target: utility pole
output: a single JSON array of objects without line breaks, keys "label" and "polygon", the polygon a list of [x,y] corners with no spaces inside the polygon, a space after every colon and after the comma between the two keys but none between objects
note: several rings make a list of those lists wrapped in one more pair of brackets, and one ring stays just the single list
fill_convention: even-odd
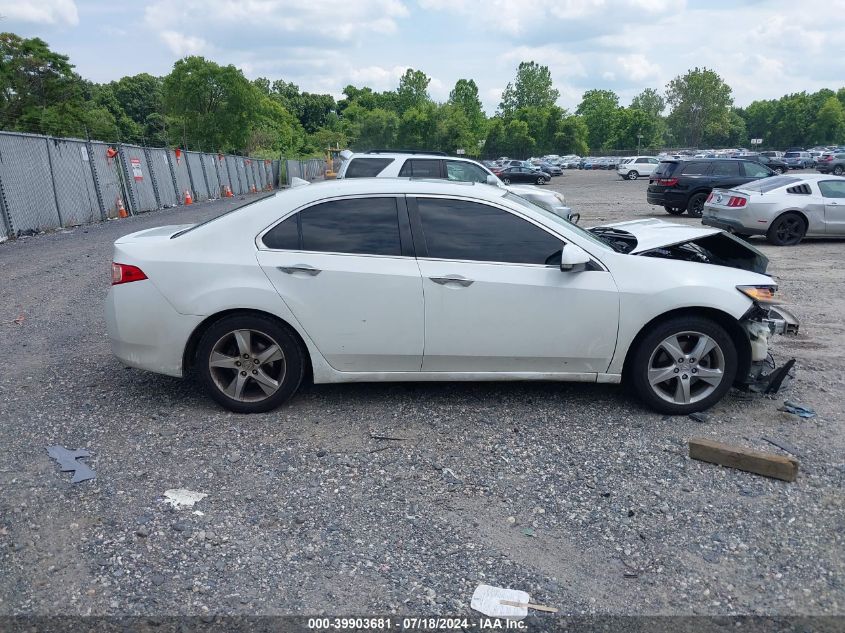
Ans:
[{"label": "utility pole", "polygon": [[640,146],[641,140],[643,137],[644,136],[640,133],[638,133],[637,136],[638,141],[637,148],[637,155],[641,154],[640,153]]}]

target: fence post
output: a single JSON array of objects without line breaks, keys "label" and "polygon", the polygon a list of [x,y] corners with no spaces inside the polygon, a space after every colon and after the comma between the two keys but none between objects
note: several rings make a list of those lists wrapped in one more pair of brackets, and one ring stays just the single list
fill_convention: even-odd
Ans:
[{"label": "fence post", "polygon": [[92,144],[86,128],[86,150],[88,153],[88,161],[92,176],[95,191],[100,211],[101,221],[105,221],[107,217],[106,211],[102,195],[101,187],[99,178],[95,164],[95,159]]},{"label": "fence post", "polygon": [[201,152],[198,153],[200,163],[202,170],[203,179],[205,183],[206,187],[206,192],[207,192],[210,200],[213,197],[207,175],[203,157],[205,155]]},{"label": "fence post", "polygon": [[129,168],[125,156],[123,144],[119,143],[117,145],[120,168],[118,172],[125,198],[129,203],[129,212],[137,216],[138,205],[135,199],[133,190],[129,178]]},{"label": "fence post", "polygon": [[231,191],[233,185],[233,181],[231,175],[231,170],[229,166],[229,155],[224,155],[224,163],[226,171],[228,178],[228,185]]},{"label": "fence post", "polygon": [[3,186],[2,179],[0,179],[0,218],[6,230],[6,237],[10,238],[14,236],[14,228],[11,219],[11,215],[8,209],[8,203],[6,197],[5,191]]},{"label": "fence post", "polygon": [[173,160],[171,157],[171,151],[169,148],[165,148],[166,150],[166,156],[171,177],[174,191],[176,196],[177,206],[181,204],[180,200],[182,200],[182,194],[179,190],[176,174],[175,168],[173,164]]},{"label": "fence post", "polygon": [[58,198],[52,158],[52,153],[50,147],[50,136],[44,136],[47,152],[51,183],[53,191],[59,225],[59,227],[63,227],[64,224]]},{"label": "fence post", "polygon": [[153,191],[157,206],[158,209],[162,209],[163,205],[161,201],[161,197],[159,191],[156,177],[152,162],[152,156],[148,147],[144,146],[143,149],[147,163],[147,167],[150,175],[151,182],[153,187]]},{"label": "fence post", "polygon": [[191,168],[190,163],[188,159],[188,152],[186,149],[184,155],[186,163],[186,169],[188,174],[190,186],[191,188],[192,198],[196,198],[197,194],[197,191],[194,183],[194,179]]}]

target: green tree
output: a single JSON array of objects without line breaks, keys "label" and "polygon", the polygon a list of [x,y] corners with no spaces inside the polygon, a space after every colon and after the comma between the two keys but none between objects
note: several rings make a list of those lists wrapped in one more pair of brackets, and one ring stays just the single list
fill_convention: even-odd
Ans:
[{"label": "green tree", "polygon": [[453,103],[448,103],[437,108],[436,117],[435,137],[431,145],[438,150],[447,152],[454,155],[458,149],[463,149],[469,155],[474,156],[479,154],[478,142],[479,137],[473,130],[469,119],[463,109]]},{"label": "green tree", "polygon": [[555,135],[555,153],[562,155],[572,154],[583,155],[587,153],[588,149],[588,128],[582,117],[575,115],[570,115],[561,119],[558,124],[558,129]]},{"label": "green tree", "polygon": [[609,90],[593,89],[585,92],[579,105],[576,110],[576,114],[581,115],[588,128],[588,142],[590,151],[597,151],[607,146],[612,139],[616,123],[615,119],[619,110],[618,97],[614,92]]},{"label": "green tree", "polygon": [[427,90],[430,83],[430,80],[424,72],[408,68],[400,79],[397,92],[398,100],[398,112],[401,114],[413,108],[419,107],[430,100]]},{"label": "green tree", "polygon": [[460,109],[465,116],[469,125],[470,129],[479,139],[483,131],[485,120],[486,119],[479,96],[477,84],[471,79],[459,79],[450,93],[448,103]]},{"label": "green tree", "polygon": [[430,101],[423,101],[403,112],[400,119],[397,134],[397,144],[404,149],[432,149],[432,144],[435,139],[436,123],[436,106]]},{"label": "green tree", "polygon": [[399,124],[399,118],[394,112],[378,108],[366,110],[356,104],[346,109],[345,132],[350,139],[351,147],[357,151],[364,151],[377,148],[395,148],[397,131]]},{"label": "green tree", "polygon": [[651,88],[647,88],[634,97],[629,108],[644,111],[654,118],[660,117],[665,109],[666,103],[662,95],[656,90]]},{"label": "green tree", "polygon": [[506,117],[511,116],[517,109],[525,107],[538,107],[542,108],[554,106],[560,95],[558,90],[554,88],[550,72],[547,66],[543,66],[532,61],[519,64],[514,82],[508,84],[503,93],[501,102],[498,110]]},{"label": "green tree", "polygon": [[813,137],[816,142],[828,144],[831,143],[839,143],[845,140],[845,108],[839,100],[834,95],[827,98],[819,109],[813,125]]},{"label": "green tree", "polygon": [[678,76],[667,84],[666,100],[672,110],[668,118],[669,126],[677,139],[682,139],[685,146],[698,147],[706,132],[711,136],[715,135],[714,125],[725,124],[729,121],[728,113],[733,102],[731,89],[715,71],[697,67],[683,76]]},{"label": "green tree", "polygon": [[177,120],[179,136],[187,147],[205,150],[238,151],[246,147],[253,129],[253,122],[258,118],[261,94],[257,88],[244,77],[241,71],[232,65],[222,66],[198,56],[191,56],[177,61],[169,75],[163,81],[163,91],[165,112]]}]

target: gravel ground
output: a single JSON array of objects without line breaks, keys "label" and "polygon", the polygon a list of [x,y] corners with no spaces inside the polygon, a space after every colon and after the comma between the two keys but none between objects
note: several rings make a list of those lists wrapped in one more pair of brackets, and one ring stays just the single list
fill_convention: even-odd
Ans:
[{"label": "gravel ground", "polygon": [[[574,384],[363,384],[308,387],[287,406],[268,414],[241,417],[219,409],[193,383],[123,368],[109,353],[102,313],[113,239],[141,228],[205,219],[236,200],[172,210],[0,244],[0,354],[4,359],[0,382],[0,614],[467,614],[471,594],[479,582],[526,590],[534,601],[558,607],[565,614],[845,614],[845,434],[843,430],[843,259],[842,242],[814,241],[783,249],[763,245],[784,295],[803,323],[799,337],[777,340],[776,358],[798,358],[797,378],[775,398],[733,394],[707,413],[705,421],[651,414],[615,386]],[[645,204],[646,181],[621,181],[612,172],[569,172],[549,185],[565,192],[585,223],[668,215]],[[696,435],[778,453],[763,436],[793,447],[802,465],[797,482],[785,483],[689,460],[685,443]],[[90,449],[97,480],[71,485],[44,450],[51,444]],[[184,488],[208,494],[193,509],[174,510],[162,501],[165,489]],[[776,410],[786,398],[816,408],[819,416],[807,421]]]}]

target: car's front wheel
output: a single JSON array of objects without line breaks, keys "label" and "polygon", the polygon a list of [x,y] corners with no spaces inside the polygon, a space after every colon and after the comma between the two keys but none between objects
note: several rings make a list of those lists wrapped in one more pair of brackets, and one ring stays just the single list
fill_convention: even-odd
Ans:
[{"label": "car's front wheel", "polygon": [[689,201],[687,207],[687,212],[691,217],[702,218],[704,204],[705,204],[708,194],[704,193],[699,193],[692,196]]},{"label": "car's front wheel", "polygon": [[779,246],[790,246],[798,244],[803,238],[806,232],[807,227],[805,221],[799,214],[792,212],[787,212],[780,216],[772,223],[767,232],[767,240],[772,244]]},{"label": "car's front wheel", "polygon": [[842,175],[844,170],[842,165],[836,165],[833,169],[833,174],[840,176]]},{"label": "car's front wheel", "polygon": [[502,180],[503,184],[508,185],[512,184],[511,183],[511,180],[507,177],[503,177]]},{"label": "car's front wheel", "polygon": [[631,170],[627,175],[627,179],[630,180],[637,180],[639,176],[638,172]]},{"label": "car's front wheel", "polygon": [[215,323],[202,335],[197,350],[197,363],[200,379],[212,398],[229,410],[239,413],[256,413],[270,411],[289,399],[297,390],[302,380],[305,365],[302,351],[297,341],[287,328],[272,319],[256,315],[232,315]]},{"label": "car's front wheel", "polygon": [[780,167],[777,167],[773,168],[774,173],[778,175],[782,175],[784,172],[784,168]]},{"label": "car's front wheel", "polygon": [[684,415],[709,408],[721,399],[733,384],[737,369],[737,352],[731,337],[720,325],[706,318],[691,316],[681,316],[662,322],[645,335],[634,352],[629,368],[628,377],[637,394],[646,405],[662,413]]},{"label": "car's front wheel", "polygon": [[545,184],[546,180],[544,177],[540,176],[538,178],[537,176],[536,183],[539,185]]}]

